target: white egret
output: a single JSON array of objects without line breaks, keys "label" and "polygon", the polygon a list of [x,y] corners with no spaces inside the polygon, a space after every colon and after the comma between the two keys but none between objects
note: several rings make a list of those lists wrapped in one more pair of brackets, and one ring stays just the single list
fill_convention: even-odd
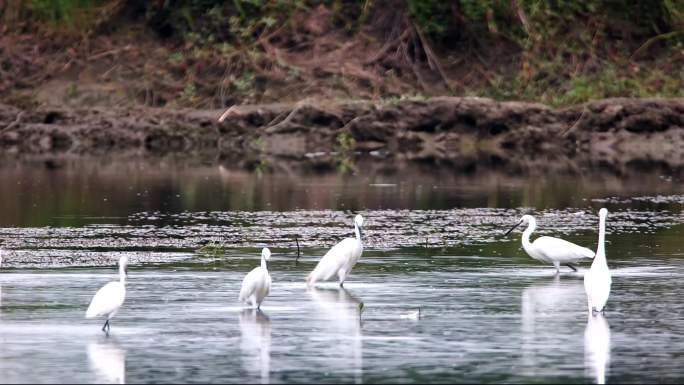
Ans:
[{"label": "white egret", "polygon": [[536,228],[536,220],[530,215],[524,215],[517,224],[512,227],[505,235],[507,235],[520,225],[526,223],[528,224],[527,229],[523,232],[522,243],[523,248],[529,256],[539,261],[553,264],[558,274],[561,264],[570,267],[573,271],[577,271],[576,267],[572,265],[582,259],[590,259],[594,257],[594,252],[589,249],[561,239],[552,237],[544,236],[537,238],[534,242],[530,242],[530,236]]},{"label": "white egret", "polygon": [[128,259],[126,256],[122,256],[119,261],[119,272],[120,280],[107,283],[107,284],[98,290],[92,299],[90,304],[86,312],[86,318],[105,317],[106,321],[102,328],[102,331],[108,333],[110,328],[109,322],[116,314],[124,302],[126,294],[126,290],[125,286],[127,273],[127,265]]},{"label": "white egret", "polygon": [[239,296],[239,301],[243,303],[251,303],[251,306],[259,309],[264,298],[269,294],[272,281],[268,269],[268,262],[270,259],[271,253],[268,248],[263,248],[261,256],[261,265],[255,268],[248,273],[243,280]]},{"label": "white egret", "polygon": [[584,277],[584,285],[588,303],[588,309],[591,314],[595,312],[603,312],[604,308],[609,296],[612,282],[611,274],[607,264],[605,252],[605,226],[606,218],[608,213],[607,209],[603,208],[599,212],[599,235],[596,256],[589,270]]},{"label": "white egret", "polygon": [[339,281],[340,287],[343,287],[343,283],[350,273],[355,264],[357,263],[363,252],[363,246],[361,238],[361,229],[363,225],[363,218],[359,213],[354,218],[355,232],[355,238],[347,238],[341,241],[334,246],[323,256],[314,269],[308,276],[306,280],[308,287],[312,287],[317,281],[327,281],[333,279],[336,275]]}]

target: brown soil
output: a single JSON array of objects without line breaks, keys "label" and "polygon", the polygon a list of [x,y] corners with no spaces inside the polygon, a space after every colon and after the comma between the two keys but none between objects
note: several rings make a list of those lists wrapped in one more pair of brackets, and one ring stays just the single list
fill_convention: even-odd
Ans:
[{"label": "brown soil", "polygon": [[[28,107],[36,105],[110,107],[140,106],[213,109],[236,104],[268,103],[276,101],[297,102],[304,96],[330,100],[343,98],[374,99],[418,94],[427,95],[442,95],[457,88],[462,92],[467,89],[459,82],[466,81],[472,88],[487,81],[482,75],[484,64],[460,60],[456,68],[445,69],[427,41],[407,19],[397,32],[387,36],[369,26],[354,36],[333,27],[326,7],[320,7],[313,12],[294,16],[294,29],[279,29],[259,39],[255,46],[233,46],[225,52],[197,43],[167,41],[159,38],[143,24],[127,22],[125,27],[105,34],[94,34],[86,38],[44,34],[7,34],[0,37],[0,99],[10,104]],[[492,55],[500,54],[502,50],[492,46]]]},{"label": "brown soil", "polygon": [[[470,90],[491,87],[525,66],[520,47],[504,39],[493,41],[473,37],[480,47],[474,50],[461,42],[447,52],[440,52],[402,12],[378,12],[353,36],[333,24],[324,6],[296,16],[289,27],[272,30],[249,47],[233,47],[225,53],[194,43],[161,40],[142,24],[127,22],[120,28],[101,24],[102,32],[75,39],[48,33],[12,34],[0,29],[0,147],[5,154],[62,156],[122,153],[144,156],[173,153],[222,160],[246,168],[279,169],[353,170],[363,157],[395,167],[406,163],[441,164],[466,173],[492,167],[510,172],[581,172],[584,168],[606,167],[619,174],[634,169],[654,169],[666,173],[684,174],[684,101],[680,99],[611,99],[558,109],[539,104],[444,96],[421,99],[404,99],[405,95],[469,94]],[[575,74],[587,73],[601,52],[584,57],[580,51],[572,60]],[[668,65],[678,69],[684,56],[671,55]],[[225,106],[236,105],[223,122],[217,122]],[[635,52],[642,43],[630,40],[627,52]]]},{"label": "brown soil", "polygon": [[[445,41],[429,38],[408,18],[404,10],[379,9],[370,13],[368,20],[353,33],[334,24],[330,9],[322,6],[293,15],[292,22],[262,33],[248,42],[214,42],[161,38],[140,19],[113,18],[82,36],[62,35],[50,30],[24,33],[0,25],[0,101],[23,107],[42,105],[65,106],[118,107],[139,106],[211,109],[235,105],[298,101],[305,97],[321,100],[354,99],[374,100],[419,95],[427,97],[444,96],[489,95],[498,99],[546,100],[550,103],[567,103],[575,100],[560,97],[575,89],[574,79],[596,80],[602,85],[582,93],[581,101],[589,95],[681,95],[681,78],[678,74],[684,63],[684,51],[664,43],[645,44],[645,36],[610,38],[608,31],[597,32],[589,25],[580,24],[567,38],[574,43],[582,40],[576,34],[592,32],[591,44],[568,51],[562,49],[568,41],[542,41],[531,51],[525,51],[521,44],[497,34],[481,34],[468,28]],[[620,87],[609,86],[621,80]]]},{"label": "brown soil", "polygon": [[298,101],[305,97],[328,100],[345,99],[385,99],[412,95],[435,96],[472,94],[510,80],[523,66],[524,58],[519,44],[503,38],[493,39],[478,37],[471,30],[449,48],[430,40],[409,18],[404,8],[378,7],[368,15],[368,21],[353,33],[336,25],[329,9],[321,5],[315,9],[293,14],[291,22],[269,31],[248,42],[227,42],[223,45],[209,42],[161,38],[142,21],[115,17],[82,36],[61,35],[51,30],[19,34],[0,29],[0,87],[0,101],[24,107],[41,105],[66,106],[116,107],[139,106],[212,109],[235,105]]},{"label": "brown soil", "polygon": [[448,165],[456,172],[473,172],[490,167],[513,173],[546,172],[580,173],[587,168],[607,168],[620,175],[633,170],[652,170],[671,175],[684,176],[684,99],[611,99],[557,110],[540,104],[516,102],[498,102],[481,98],[440,97],[424,100],[408,100],[387,104],[364,101],[329,103],[302,102],[234,107],[224,114],[224,110],[179,110],[140,108],[43,108],[24,110],[0,104],[0,147],[6,153],[63,155],[116,153],[145,155],[180,154],[221,160],[248,169],[259,168],[269,170],[300,168],[320,170],[353,169],[361,158],[375,159],[392,167],[412,163]]}]

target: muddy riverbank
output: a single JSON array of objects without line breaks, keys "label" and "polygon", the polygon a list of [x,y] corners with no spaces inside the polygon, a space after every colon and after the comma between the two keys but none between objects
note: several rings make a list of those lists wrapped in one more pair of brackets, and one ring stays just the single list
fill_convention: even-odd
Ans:
[{"label": "muddy riverbank", "polygon": [[618,174],[650,170],[680,177],[684,171],[684,99],[610,99],[559,109],[533,103],[496,101],[480,98],[441,97],[429,99],[392,101],[383,103],[360,101],[322,102],[307,100],[294,104],[276,104],[236,106],[225,114],[223,110],[196,110],[91,108],[83,109],[44,107],[33,110],[24,110],[0,104],[0,147],[5,155],[56,158],[86,155],[156,156],[173,154],[228,163],[239,168],[267,170],[288,169],[352,171],[358,166],[358,158],[375,159],[391,168],[407,164],[438,164],[463,173],[494,168],[513,173],[548,172],[578,173],[587,168],[605,168]]}]

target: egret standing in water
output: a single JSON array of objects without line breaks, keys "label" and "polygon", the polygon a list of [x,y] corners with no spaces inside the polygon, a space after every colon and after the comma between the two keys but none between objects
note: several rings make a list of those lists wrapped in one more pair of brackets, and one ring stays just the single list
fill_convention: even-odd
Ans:
[{"label": "egret standing in water", "polygon": [[587,296],[588,304],[588,309],[591,314],[598,312],[603,312],[604,308],[609,296],[612,282],[611,274],[607,264],[605,252],[605,223],[608,212],[606,208],[601,208],[599,212],[599,235],[596,256],[589,270],[584,277],[584,285]]},{"label": "egret standing in water", "polygon": [[317,281],[327,281],[333,279],[336,274],[341,288],[345,280],[354,266],[358,261],[362,254],[363,248],[361,237],[361,230],[363,223],[363,217],[359,214],[354,218],[355,232],[355,238],[347,238],[341,241],[331,248],[321,259],[313,271],[308,276],[306,280],[308,287],[312,287]]},{"label": "egret standing in water", "polygon": [[507,231],[505,235],[507,235],[520,225],[527,223],[529,227],[523,232],[522,241],[522,245],[527,254],[531,257],[539,261],[553,264],[558,274],[561,264],[570,267],[573,271],[577,271],[576,267],[572,265],[582,259],[590,259],[594,257],[594,252],[589,249],[558,238],[544,236],[537,238],[534,242],[530,242],[530,236],[536,228],[536,220],[530,215],[524,215],[517,224]]},{"label": "egret standing in water", "polygon": [[239,301],[243,303],[251,303],[251,306],[259,309],[264,298],[270,293],[271,279],[268,269],[268,262],[270,259],[271,253],[268,248],[263,248],[261,256],[261,265],[255,268],[248,273],[243,280],[241,289],[239,295]]},{"label": "egret standing in water", "polygon": [[103,332],[108,333],[110,328],[109,322],[116,314],[124,302],[126,294],[125,282],[126,282],[128,257],[122,256],[119,261],[119,281],[113,281],[108,283],[97,291],[91,301],[86,313],[86,318],[105,317],[106,321],[102,328]]}]

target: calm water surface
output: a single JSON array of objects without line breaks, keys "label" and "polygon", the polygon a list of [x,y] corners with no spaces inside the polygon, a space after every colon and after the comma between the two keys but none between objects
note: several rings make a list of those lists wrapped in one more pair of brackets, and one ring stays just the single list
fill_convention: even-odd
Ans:
[{"label": "calm water surface", "polygon": [[[72,162],[57,168],[21,163],[0,167],[2,217],[0,235],[5,251],[0,280],[0,382],[108,382],[325,382],[369,383],[376,382],[678,382],[684,379],[684,287],[684,187],[665,175],[516,178],[494,173],[478,177],[454,176],[447,172],[363,173],[354,176],[253,174],[212,166],[181,167],[175,164]],[[597,236],[597,209],[609,207],[607,256],[614,277],[606,316],[588,319],[582,282],[586,262],[577,274],[566,269],[559,275],[525,255],[520,246],[520,231],[503,238],[504,231],[526,212],[538,217],[539,234],[559,236],[594,249]],[[366,217],[364,254],[342,291],[332,282],[307,291],[304,278],[328,247],[352,232],[351,219],[358,211]],[[100,333],[101,321],[83,319],[93,292],[116,275],[115,263],[122,254],[130,257],[127,301],[113,322],[109,338]],[[242,309],[236,299],[243,276],[257,264],[262,246],[271,247],[273,287],[260,312]],[[208,242],[225,247],[221,252],[196,251]],[[297,259],[295,236],[303,254]],[[411,317],[420,307],[420,319]]]}]

